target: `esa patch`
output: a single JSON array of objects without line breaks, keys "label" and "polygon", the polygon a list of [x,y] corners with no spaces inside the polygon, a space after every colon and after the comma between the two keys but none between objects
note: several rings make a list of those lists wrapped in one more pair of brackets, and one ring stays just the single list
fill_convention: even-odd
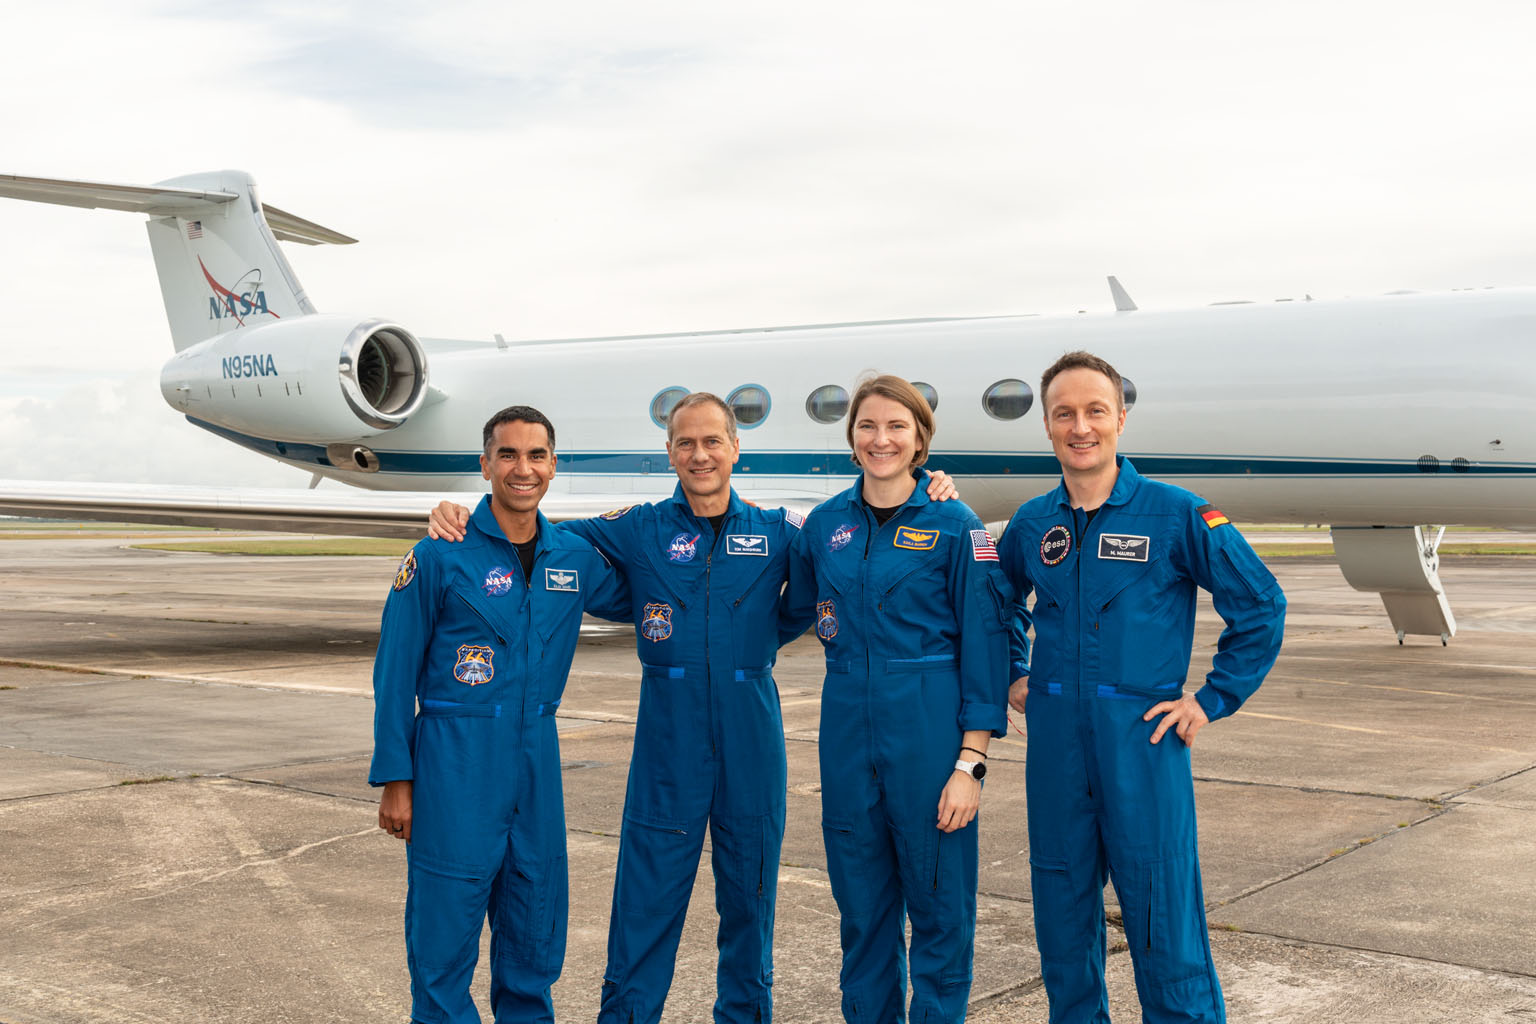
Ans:
[{"label": "esa patch", "polygon": [[632,505],[614,509],[604,513],[599,516],[600,519],[610,521],[619,519],[638,506],[636,505]]},{"label": "esa patch", "polygon": [[702,534],[695,534],[691,537],[686,533],[680,533],[670,541],[667,551],[669,561],[686,563],[692,561],[696,555],[697,544]]},{"label": "esa patch", "polygon": [[768,539],[766,535],[726,535],[726,554],[733,555],[768,556]]},{"label": "esa patch", "polygon": [[1069,554],[1072,546],[1072,534],[1066,526],[1058,524],[1046,531],[1040,542],[1040,556],[1043,563],[1048,566],[1054,566],[1061,563]]},{"label": "esa patch", "polygon": [[1098,558],[1102,559],[1122,561],[1147,562],[1150,548],[1149,537],[1136,535],[1102,534],[1099,539]]},{"label": "esa patch", "polygon": [[827,544],[828,551],[835,552],[847,547],[851,542],[858,527],[851,524],[844,523],[839,525],[830,535]]},{"label": "esa patch", "polygon": [[494,651],[489,647],[484,646],[462,645],[458,649],[458,659],[453,670],[454,677],[460,682],[471,686],[480,685],[490,681],[494,675],[493,662]]},{"label": "esa patch", "polygon": [[1213,504],[1205,504],[1196,509],[1197,514],[1201,516],[1209,528],[1230,524],[1230,519]]},{"label": "esa patch", "polygon": [[417,571],[417,563],[413,550],[406,553],[399,564],[393,586],[393,591],[400,591],[406,588],[413,580]]},{"label": "esa patch", "polygon": [[784,511],[785,521],[798,530],[803,526],[805,519],[803,515],[787,509]]},{"label": "esa patch", "polygon": [[998,552],[989,532],[984,529],[979,530],[970,530],[970,536],[973,553],[973,561],[1000,561]]},{"label": "esa patch", "polygon": [[578,570],[551,568],[545,568],[545,590],[572,593],[579,592],[579,575]]},{"label": "esa patch", "polygon": [[933,550],[940,534],[940,530],[921,530],[903,526],[897,528],[893,540],[893,546],[909,550]]},{"label": "esa patch", "polygon": [[487,596],[494,597],[503,596],[511,591],[516,581],[516,577],[509,569],[498,565],[488,570],[482,584],[482,589]]},{"label": "esa patch", "polygon": [[640,628],[641,633],[645,638],[658,643],[672,636],[672,609],[668,603],[649,603],[644,606]]},{"label": "esa patch", "polygon": [[836,613],[835,602],[830,600],[817,603],[816,629],[818,637],[824,640],[830,640],[838,634],[838,621]]}]

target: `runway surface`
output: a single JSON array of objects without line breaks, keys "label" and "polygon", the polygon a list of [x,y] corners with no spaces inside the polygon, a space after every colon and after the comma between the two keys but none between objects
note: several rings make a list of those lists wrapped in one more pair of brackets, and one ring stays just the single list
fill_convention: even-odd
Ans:
[{"label": "runway surface", "polygon": [[[0,1023],[405,1021],[409,1003],[402,939],[403,847],[375,829],[375,794],[364,781],[371,744],[370,669],[380,607],[396,564],[381,558],[270,558],[130,550],[125,540],[45,534],[0,544]],[[1203,862],[1214,951],[1233,1021],[1519,1021],[1536,1017],[1536,559],[1446,557],[1441,571],[1462,631],[1445,647],[1427,637],[1397,645],[1377,598],[1350,590],[1329,558],[1272,560],[1291,602],[1286,645],[1274,674],[1241,713],[1202,732],[1195,753]],[[585,631],[561,713],[572,888],[570,949],[555,1001],[560,1020],[593,1020],[602,975],[608,906],[640,678],[629,631],[595,624]],[[837,927],[820,838],[816,736],[822,657],[813,639],[786,649],[778,673],[790,758],[789,824],[780,871],[775,993],[779,1021],[839,1021]],[[1045,1021],[1029,899],[1022,735],[996,742],[982,808],[981,906],[970,1021]],[[714,897],[705,853],[665,1020],[707,1022],[714,996]],[[1112,1008],[1117,1021],[1139,1019],[1123,933],[1110,927]],[[1203,676],[1219,625],[1207,604],[1201,615],[1191,679]]]}]

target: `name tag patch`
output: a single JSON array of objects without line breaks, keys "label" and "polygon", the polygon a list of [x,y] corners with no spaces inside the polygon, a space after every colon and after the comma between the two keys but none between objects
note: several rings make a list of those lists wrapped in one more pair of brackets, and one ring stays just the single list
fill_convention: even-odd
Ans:
[{"label": "name tag patch", "polygon": [[725,552],[729,555],[741,555],[768,556],[768,539],[766,535],[726,535],[727,548]]},{"label": "name tag patch", "polygon": [[895,547],[911,550],[933,550],[940,534],[940,530],[921,530],[908,527],[898,527],[894,536],[893,543]]},{"label": "name tag patch", "polygon": [[565,592],[579,592],[579,574],[577,570],[545,568],[545,582],[546,590]]},{"label": "name tag patch", "polygon": [[1102,534],[1099,539],[1098,559],[1141,562],[1147,563],[1150,545],[1149,537],[1134,535]]}]

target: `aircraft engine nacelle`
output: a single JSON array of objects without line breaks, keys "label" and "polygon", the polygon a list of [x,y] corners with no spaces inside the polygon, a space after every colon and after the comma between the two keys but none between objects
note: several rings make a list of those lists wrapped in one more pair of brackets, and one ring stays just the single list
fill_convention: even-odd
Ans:
[{"label": "aircraft engine nacelle", "polygon": [[179,351],[162,369],[161,390],[170,406],[192,417],[259,438],[283,441],[326,442],[372,435],[401,425],[420,407],[427,394],[427,362],[419,341],[403,327],[383,320],[317,314],[236,329]]}]

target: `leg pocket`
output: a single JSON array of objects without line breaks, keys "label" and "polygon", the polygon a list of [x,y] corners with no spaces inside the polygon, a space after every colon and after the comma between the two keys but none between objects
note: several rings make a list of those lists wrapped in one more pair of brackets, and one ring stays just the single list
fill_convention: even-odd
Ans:
[{"label": "leg pocket", "polygon": [[496,915],[492,922],[499,946],[511,962],[530,967],[537,971],[557,971],[563,963],[568,913],[568,876],[566,854],[562,851],[544,861],[504,868],[502,877]]},{"label": "leg pocket", "polygon": [[407,953],[413,969],[459,968],[466,964],[472,969],[477,958],[481,930],[487,914],[491,879],[436,861],[412,850],[408,859],[408,887],[405,922]]}]

